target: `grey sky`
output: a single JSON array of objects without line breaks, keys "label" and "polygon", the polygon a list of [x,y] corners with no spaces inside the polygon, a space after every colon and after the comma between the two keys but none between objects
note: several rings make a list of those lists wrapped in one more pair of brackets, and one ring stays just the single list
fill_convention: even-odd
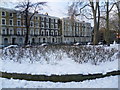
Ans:
[{"label": "grey sky", "polygon": [[[43,11],[40,12],[44,14],[46,12],[48,12],[48,14],[54,16],[62,18],[62,17],[66,17],[67,15],[67,7],[69,0],[63,0],[65,1],[57,0],[41,0],[42,1],[48,2],[46,8],[45,6]],[[22,0],[11,0],[13,1],[9,0],[0,0],[0,6],[3,7],[8,8],[12,8],[13,9],[15,7],[16,3],[21,2],[19,1],[24,1]],[[34,2],[37,1],[36,2],[40,0],[34,0],[33,0]]]},{"label": "grey sky", "polygon": [[[60,18],[67,17],[67,12],[69,3],[73,2],[71,1],[73,0],[30,0],[34,2],[43,1],[47,2],[47,6],[43,8],[45,9],[44,10],[40,12],[43,14],[45,14],[47,11],[49,15],[52,16],[59,17]],[[0,6],[7,8],[12,8],[13,10],[16,4],[17,3],[25,0],[0,0]],[[82,17],[83,18],[79,18],[80,21],[86,21],[92,23],[92,27],[93,25],[92,20],[88,20]]]}]

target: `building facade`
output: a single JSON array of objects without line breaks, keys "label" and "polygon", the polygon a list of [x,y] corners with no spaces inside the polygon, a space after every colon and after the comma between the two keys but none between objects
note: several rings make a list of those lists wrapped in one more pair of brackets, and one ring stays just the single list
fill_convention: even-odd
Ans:
[{"label": "building facade", "polygon": [[[30,22],[29,39],[29,44],[33,44],[50,43],[61,43],[62,41],[61,36],[61,32],[59,26],[60,26],[59,23],[60,19],[59,18],[50,16],[46,14],[46,15],[39,14],[35,14],[31,20]],[[8,9],[2,8],[0,8],[0,38],[1,36],[0,44],[6,45],[15,44],[22,45],[24,43],[26,30],[25,24],[25,20],[24,15],[20,14],[20,12],[15,10]]]},{"label": "building facade", "polygon": [[[60,18],[52,16],[50,16],[46,13],[47,14],[35,14],[32,18],[30,22],[29,37],[29,44],[34,44],[49,43],[58,43],[56,44],[63,43],[67,43],[84,42],[90,42],[91,40],[91,24],[89,23],[76,21],[72,22],[67,18],[60,19]],[[0,45],[23,45],[25,40],[26,29],[25,24],[25,16],[22,14],[20,14],[20,11],[18,11],[10,9],[0,8]]]},{"label": "building facade", "polygon": [[91,42],[92,38],[92,31],[91,24],[89,23],[77,21],[73,20],[75,21],[72,21],[68,18],[63,18],[62,21],[62,38],[64,43],[69,43],[67,44],[72,43],[83,43],[84,44],[88,42]]}]

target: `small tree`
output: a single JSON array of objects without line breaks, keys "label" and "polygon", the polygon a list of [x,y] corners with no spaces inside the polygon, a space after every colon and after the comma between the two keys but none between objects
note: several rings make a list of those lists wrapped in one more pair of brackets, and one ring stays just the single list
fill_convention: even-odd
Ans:
[{"label": "small tree", "polygon": [[45,5],[47,3],[45,2],[41,2],[33,3],[29,1],[31,0],[26,0],[24,1],[19,3],[16,7],[17,8],[21,11],[21,14],[23,14],[25,19],[25,25],[26,29],[25,40],[24,45],[27,45],[28,44],[29,36],[30,22],[33,16],[37,13],[38,13],[38,10],[41,10],[41,6]]}]

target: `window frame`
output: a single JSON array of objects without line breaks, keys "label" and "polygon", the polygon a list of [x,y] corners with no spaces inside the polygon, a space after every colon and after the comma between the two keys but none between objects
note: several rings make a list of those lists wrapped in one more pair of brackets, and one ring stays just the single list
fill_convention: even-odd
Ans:
[{"label": "window frame", "polygon": [[[13,16],[13,14],[11,11],[9,14],[10,17],[14,17]],[[11,15],[12,15],[12,16],[11,16]]]},{"label": "window frame", "polygon": [[[7,25],[6,24],[6,20],[7,19],[3,18],[1,20],[1,25]],[[3,24],[3,20],[5,20],[4,24]]]},{"label": "window frame", "polygon": [[[1,35],[6,35],[7,33],[7,29],[6,28],[2,28],[1,33],[3,34]],[[3,32],[4,29],[4,34]]]},{"label": "window frame", "polygon": [[[22,35],[22,29],[21,28],[17,28],[17,35]],[[19,33],[18,34],[18,32],[19,32]]]},{"label": "window frame", "polygon": [[[14,29],[13,28],[9,28],[9,34],[12,35],[14,34]],[[12,34],[11,32],[12,30]]]},{"label": "window frame", "polygon": [[[9,20],[9,25],[11,26],[13,26],[13,19],[10,19]],[[12,25],[10,24],[10,20],[12,21]]]},{"label": "window frame", "polygon": [[[4,16],[6,16],[6,12],[4,11],[3,11],[2,10],[1,16]],[[4,15],[3,14],[3,12],[4,12]]]},{"label": "window frame", "polygon": [[[21,26],[21,20],[17,20],[17,26]],[[18,22],[20,22],[20,25],[18,25]]]}]

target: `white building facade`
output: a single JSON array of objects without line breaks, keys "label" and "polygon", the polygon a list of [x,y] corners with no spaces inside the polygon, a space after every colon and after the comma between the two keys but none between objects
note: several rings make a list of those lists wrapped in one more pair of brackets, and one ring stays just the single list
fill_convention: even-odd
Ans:
[{"label": "white building facade", "polygon": [[82,44],[86,43],[91,42],[92,38],[92,31],[91,24],[89,23],[77,21],[72,21],[68,18],[63,18],[62,21],[62,39],[63,43],[69,44],[72,43],[84,43]]},{"label": "white building facade", "polygon": [[[50,16],[47,14],[35,14],[32,18],[30,22],[29,35],[29,44],[34,45],[38,45],[42,43],[59,44],[64,43],[68,44],[73,43],[84,43],[91,42],[92,37],[91,34],[92,32],[91,25],[90,23],[75,21],[71,22],[71,20],[67,18],[60,19],[60,18],[52,16]],[[25,19],[24,15],[20,14],[20,11],[18,11],[10,9],[0,8],[0,45],[23,45],[25,40],[26,30],[25,23]]]}]

